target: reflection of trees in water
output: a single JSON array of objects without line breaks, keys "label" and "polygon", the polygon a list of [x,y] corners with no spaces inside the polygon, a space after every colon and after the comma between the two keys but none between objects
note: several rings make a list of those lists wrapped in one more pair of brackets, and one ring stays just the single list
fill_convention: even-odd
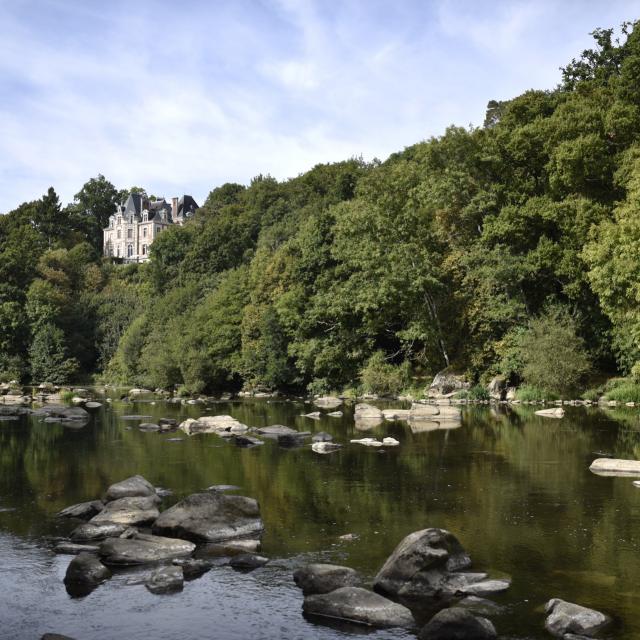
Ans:
[{"label": "reflection of trees in water", "polygon": [[[587,471],[594,450],[633,451],[639,442],[633,429],[596,411],[569,410],[563,420],[546,420],[533,415],[533,409],[465,409],[462,428],[413,434],[406,423],[386,423],[371,432],[376,436],[392,435],[401,441],[400,447],[384,452],[349,444],[336,454],[317,456],[308,448],[285,450],[270,442],[256,449],[240,450],[215,435],[188,436],[138,432],[135,422],[121,422],[115,413],[150,413],[152,421],[171,414],[180,416],[228,413],[250,425],[285,424],[303,430],[333,430],[338,442],[348,442],[355,432],[349,411],[342,420],[317,423],[298,417],[305,407],[301,404],[261,402],[221,405],[212,408],[124,405],[102,411],[99,421],[77,431],[46,423],[4,424],[0,430],[0,494],[13,496],[21,514],[2,514],[2,525],[19,534],[52,532],[51,514],[70,503],[100,496],[108,484],[137,472],[176,493],[173,499],[214,484],[233,484],[260,501],[267,528],[266,551],[275,556],[305,551],[331,550],[336,561],[347,562],[368,573],[374,572],[403,536],[412,531],[430,526],[445,526],[457,534],[480,568],[502,569],[514,573],[513,597],[544,598],[564,593],[589,600],[585,580],[567,572],[605,567],[615,578],[616,590],[633,592],[632,583],[640,572],[635,534],[639,520],[632,513],[634,496],[630,481],[595,477]],[[332,547],[339,535],[350,532],[359,533],[360,541]],[[166,442],[172,436],[184,437],[181,442]]]}]

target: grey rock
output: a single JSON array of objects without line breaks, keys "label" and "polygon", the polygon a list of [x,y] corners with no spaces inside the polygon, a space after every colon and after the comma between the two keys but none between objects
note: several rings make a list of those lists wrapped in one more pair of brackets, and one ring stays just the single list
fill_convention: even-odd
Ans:
[{"label": "grey rock", "polygon": [[241,435],[237,434],[233,436],[233,441],[236,446],[243,447],[251,447],[258,446],[264,444],[263,440],[247,435]]},{"label": "grey rock", "polygon": [[470,566],[471,560],[455,536],[444,529],[431,528],[411,533],[404,538],[387,560],[375,578],[374,588],[381,593],[399,596],[419,596],[431,594],[435,588],[448,577],[448,574]]},{"label": "grey rock", "polygon": [[199,559],[191,558],[187,558],[185,559],[177,559],[172,561],[174,565],[182,567],[184,579],[188,581],[193,580],[203,575],[213,568],[216,564],[213,560],[204,558]]},{"label": "grey rock", "polygon": [[324,616],[377,627],[411,627],[414,623],[413,617],[409,609],[380,595],[358,587],[341,587],[329,593],[309,595],[304,598],[303,611],[308,614]]},{"label": "grey rock", "polygon": [[57,516],[67,518],[89,519],[102,511],[104,507],[103,501],[95,500],[72,505],[58,512]]},{"label": "grey rock", "polygon": [[96,545],[77,544],[69,542],[59,542],[53,549],[54,552],[59,554],[76,555],[82,552],[94,553],[95,555],[100,548]]},{"label": "grey rock", "polygon": [[187,541],[170,538],[139,533],[135,538],[126,539],[116,538],[108,538],[101,543],[99,552],[105,563],[113,565],[137,565],[171,560],[178,557],[191,555],[195,548],[194,544]]},{"label": "grey rock", "polygon": [[84,404],[85,408],[92,409],[96,409],[102,407],[102,403],[94,401],[89,401]]},{"label": "grey rock", "polygon": [[246,571],[255,569],[265,565],[270,561],[266,557],[250,553],[242,553],[232,557],[229,563],[233,568]]},{"label": "grey rock", "polygon": [[324,432],[317,432],[319,433],[315,433],[312,437],[312,441],[315,442],[329,442],[333,440],[333,436],[331,434]]},{"label": "grey rock", "polygon": [[161,594],[182,591],[184,584],[184,580],[182,567],[176,566],[165,566],[157,569],[151,574],[145,583],[146,588],[151,592],[155,594]]},{"label": "grey rock", "polygon": [[269,437],[273,437],[277,438],[278,436],[285,435],[298,434],[297,430],[294,429],[287,426],[279,425],[273,425],[256,429],[256,432],[262,435]]},{"label": "grey rock", "polygon": [[121,499],[119,498],[154,496],[156,495],[154,486],[140,475],[136,475],[122,481],[112,484],[107,490],[105,497],[105,501],[111,501]]},{"label": "grey rock", "polygon": [[463,598],[463,599],[456,603],[456,606],[467,609],[476,614],[484,616],[499,614],[503,612],[505,608],[490,600],[476,596],[471,595]]},{"label": "grey rock", "polygon": [[375,419],[382,420],[383,416],[382,411],[378,408],[372,405],[365,403],[360,403],[355,405],[354,416],[356,420],[363,419]]},{"label": "grey rock", "polygon": [[111,573],[107,567],[103,565],[95,555],[85,552],[81,552],[71,561],[67,569],[64,580],[65,584],[80,584],[88,586],[96,586],[110,577]]},{"label": "grey rock", "polygon": [[312,451],[319,454],[328,454],[336,451],[340,449],[342,445],[336,443],[330,442],[314,442],[311,446]]},{"label": "grey rock", "polygon": [[221,484],[217,484],[219,485],[214,485],[210,486],[205,490],[212,491],[223,492],[239,490],[242,488],[236,485]]},{"label": "grey rock", "polygon": [[202,542],[216,542],[258,535],[263,531],[264,526],[260,516],[260,510],[257,501],[248,497],[211,492],[190,495],[162,513],[153,525],[153,532],[159,535],[167,535]]},{"label": "grey rock", "polygon": [[61,422],[72,421],[77,421],[84,422],[89,420],[89,413],[81,407],[69,407],[61,405],[47,405],[32,412],[35,417],[42,417]]},{"label": "grey rock", "polygon": [[260,549],[261,545],[259,540],[244,539],[246,540],[235,540],[224,543],[209,543],[199,546],[195,553],[196,556],[205,558],[210,557],[223,557],[234,556],[250,552],[255,552]]},{"label": "grey rock", "polygon": [[301,568],[294,572],[293,577],[296,585],[302,589],[304,595],[319,594],[328,593],[342,587],[349,586],[358,586],[360,582],[359,574],[353,569],[348,567],[330,564],[314,563]]},{"label": "grey rock", "polygon": [[570,633],[592,637],[611,623],[611,618],[601,612],[555,598],[545,604],[545,612],[547,616],[544,627],[553,635],[557,637],[563,637]]},{"label": "grey rock", "polygon": [[296,432],[293,434],[285,434],[278,436],[278,445],[282,447],[293,447],[300,446],[304,445],[305,439],[311,435],[310,432]]},{"label": "grey rock", "polygon": [[492,640],[497,638],[496,630],[491,622],[485,618],[476,616],[466,609],[458,607],[453,607],[439,612],[423,627],[418,636],[419,640]]},{"label": "grey rock", "polygon": [[327,409],[334,409],[342,405],[342,399],[332,396],[325,396],[323,397],[316,398],[313,402],[316,406]]},{"label": "grey rock", "polygon": [[70,537],[72,541],[87,541],[102,540],[106,538],[118,536],[126,529],[126,525],[108,523],[102,524],[84,523],[71,532]]},{"label": "grey rock", "polygon": [[159,500],[154,490],[154,495],[120,498],[107,503],[104,509],[89,521],[94,524],[113,523],[128,525],[140,525],[154,521],[159,515],[159,511],[156,505]]},{"label": "grey rock", "polygon": [[148,423],[144,422],[146,423],[140,423],[137,428],[141,431],[148,432],[157,432],[161,430],[161,428],[159,424],[152,423]]}]

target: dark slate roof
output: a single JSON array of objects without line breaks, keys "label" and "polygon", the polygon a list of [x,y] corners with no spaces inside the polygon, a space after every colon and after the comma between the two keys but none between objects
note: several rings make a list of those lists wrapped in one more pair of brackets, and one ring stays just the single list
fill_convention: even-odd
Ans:
[{"label": "dark slate roof", "polygon": [[193,197],[185,194],[179,199],[178,204],[178,216],[188,217],[194,213],[199,207]]},{"label": "dark slate roof", "polygon": [[140,214],[142,210],[142,195],[135,193],[131,193],[128,197],[125,203],[125,207],[124,214]]}]

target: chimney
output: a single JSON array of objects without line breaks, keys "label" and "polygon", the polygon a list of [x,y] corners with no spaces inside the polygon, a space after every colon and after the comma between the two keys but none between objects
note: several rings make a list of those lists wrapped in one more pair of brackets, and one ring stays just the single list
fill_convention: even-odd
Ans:
[{"label": "chimney", "polygon": [[178,215],[178,197],[172,197],[172,205],[171,209],[172,215],[173,220],[175,221]]}]

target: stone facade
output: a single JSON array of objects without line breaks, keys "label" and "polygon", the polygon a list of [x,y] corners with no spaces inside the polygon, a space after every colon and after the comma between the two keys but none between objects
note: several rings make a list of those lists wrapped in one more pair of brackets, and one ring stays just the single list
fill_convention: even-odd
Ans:
[{"label": "stone facade", "polygon": [[116,211],[109,217],[109,226],[103,229],[104,255],[121,260],[126,263],[145,262],[149,259],[149,249],[155,238],[173,224],[181,225],[194,214],[198,207],[194,199],[188,195],[172,198],[171,203],[162,198],[154,201],[135,193],[129,195],[124,203],[116,206]]}]

